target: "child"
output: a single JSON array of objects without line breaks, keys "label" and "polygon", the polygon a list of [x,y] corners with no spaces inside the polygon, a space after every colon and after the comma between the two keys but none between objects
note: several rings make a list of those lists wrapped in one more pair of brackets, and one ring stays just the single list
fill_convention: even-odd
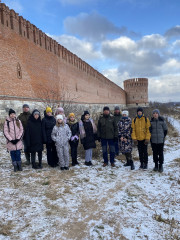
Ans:
[{"label": "child", "polygon": [[119,148],[120,152],[126,156],[127,163],[123,166],[131,166],[131,170],[133,170],[135,169],[134,164],[132,158],[132,146],[131,129],[131,125],[132,123],[131,118],[127,117],[129,116],[129,112],[127,111],[123,111],[122,113],[122,117],[120,121],[118,123],[119,141]]},{"label": "child", "polygon": [[48,165],[52,167],[56,167],[58,163],[58,159],[55,145],[54,141],[52,141],[51,135],[53,128],[56,124],[56,120],[52,114],[52,109],[49,107],[46,108],[46,109],[44,118],[42,119],[43,141],[46,145],[47,155],[47,159]]},{"label": "child", "polygon": [[[29,118],[27,125],[26,134],[26,138],[28,149],[31,154],[31,158],[32,168],[37,169],[41,169],[42,167],[42,158],[43,144],[42,127],[42,123],[40,115],[40,112],[36,109],[35,109]],[[36,156],[36,152],[38,153],[38,157],[39,163],[37,166],[35,162]]]},{"label": "child", "polygon": [[59,160],[60,169],[63,170],[69,170],[69,145],[68,141],[70,140],[71,136],[71,131],[68,125],[64,123],[62,115],[57,115],[56,118],[56,124],[53,129],[51,135],[52,140],[55,142],[57,153]]},{"label": "child", "polygon": [[81,143],[82,143],[85,150],[85,165],[89,166],[93,165],[92,162],[92,149],[97,147],[95,142],[96,138],[97,130],[96,126],[92,119],[91,120],[90,115],[88,111],[84,111],[84,113],[81,118],[81,120],[79,123],[80,135],[81,139]]},{"label": "child", "polygon": [[22,124],[20,120],[16,119],[16,114],[14,110],[10,108],[9,113],[9,117],[7,117],[5,122],[4,125],[4,136],[6,137],[7,141],[7,148],[10,153],[12,161],[12,163],[14,167],[14,172],[18,171],[16,170],[22,171],[21,160],[21,150],[23,146],[22,140],[23,134],[23,128]]},{"label": "child", "polygon": [[74,166],[78,164],[79,164],[77,160],[77,151],[79,140],[79,124],[77,120],[75,119],[75,115],[74,113],[70,113],[68,117],[68,121],[67,123],[69,126],[71,130],[72,134],[72,136],[69,142],[71,149],[72,165],[73,166]]},{"label": "child", "polygon": [[151,120],[151,125],[150,129],[151,135],[151,145],[153,153],[153,160],[155,164],[154,171],[164,172],[163,171],[164,155],[163,151],[165,138],[167,134],[167,130],[168,130],[166,123],[163,117],[161,115],[160,117],[160,112],[158,109],[154,109],[156,110],[153,110],[153,116]]}]

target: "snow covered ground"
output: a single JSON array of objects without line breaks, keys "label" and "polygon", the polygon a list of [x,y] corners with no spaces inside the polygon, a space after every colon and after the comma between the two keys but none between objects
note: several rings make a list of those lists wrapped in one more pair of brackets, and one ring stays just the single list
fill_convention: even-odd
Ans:
[{"label": "snow covered ground", "polygon": [[[52,170],[45,164],[46,160],[44,155],[44,168],[37,171],[28,166],[24,167],[23,172],[13,173],[9,155],[6,151],[4,145],[5,141],[3,137],[0,138],[1,143],[0,156],[0,239],[4,240],[13,239],[19,239],[26,240],[31,239],[86,240],[161,240],[180,239],[180,176],[179,172],[180,162],[180,136],[172,138],[167,137],[165,148],[165,161],[163,173],[153,172],[154,165],[152,159],[152,154],[149,158],[149,168],[147,171],[139,170],[139,161],[135,161],[136,170],[132,171],[127,167],[123,167],[123,162],[120,160],[116,160],[116,168],[109,167],[102,168],[102,161],[93,160],[94,167],[88,167],[84,165],[84,160],[79,160],[81,166],[71,167],[69,171],[62,172],[57,168]],[[180,122],[174,120],[174,124],[180,134]],[[134,155],[138,154],[134,149]]]}]

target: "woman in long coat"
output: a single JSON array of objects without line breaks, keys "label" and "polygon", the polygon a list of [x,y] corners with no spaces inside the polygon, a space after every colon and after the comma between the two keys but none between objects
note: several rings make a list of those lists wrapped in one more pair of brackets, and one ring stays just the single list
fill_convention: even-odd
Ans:
[{"label": "woman in long coat", "polygon": [[130,117],[127,116],[129,116],[129,112],[127,111],[123,111],[122,114],[122,119],[119,121],[118,126],[119,144],[119,151],[123,154],[125,155],[127,162],[124,166],[131,166],[131,170],[134,170],[134,164],[132,158],[132,145],[131,130],[131,126],[132,122]]},{"label": "woman in long coat", "polygon": [[[32,168],[36,169],[41,168],[42,168],[42,158],[43,144],[42,127],[42,123],[40,115],[40,112],[36,109],[35,109],[30,116],[27,124],[26,137],[28,149],[31,154],[31,158]],[[35,162],[36,157],[36,153],[38,153],[38,157],[39,163],[37,166]]]}]

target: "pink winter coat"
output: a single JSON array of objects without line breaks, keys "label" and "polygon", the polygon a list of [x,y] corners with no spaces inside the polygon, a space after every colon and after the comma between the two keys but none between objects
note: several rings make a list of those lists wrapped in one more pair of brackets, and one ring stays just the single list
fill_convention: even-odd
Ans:
[{"label": "pink winter coat", "polygon": [[[5,122],[4,125],[4,136],[6,137],[7,141],[7,149],[10,151],[18,150],[22,149],[23,145],[22,141],[23,133],[23,128],[22,124],[20,120],[18,120],[19,122],[20,127],[17,126],[16,121],[18,119],[13,119],[9,117],[7,117]],[[21,139],[15,144],[13,144],[9,141],[17,139]]]}]

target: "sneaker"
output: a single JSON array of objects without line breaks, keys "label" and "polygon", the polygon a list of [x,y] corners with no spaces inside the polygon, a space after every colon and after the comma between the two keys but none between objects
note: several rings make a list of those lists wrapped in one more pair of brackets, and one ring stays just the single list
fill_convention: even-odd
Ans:
[{"label": "sneaker", "polygon": [[62,171],[66,169],[63,167],[60,168]]},{"label": "sneaker", "polygon": [[64,167],[64,170],[69,170],[69,167]]},{"label": "sneaker", "polygon": [[115,164],[113,163],[111,163],[111,167],[115,167]]},{"label": "sneaker", "polygon": [[104,163],[103,166],[104,167],[108,166],[108,164],[106,163]]}]

